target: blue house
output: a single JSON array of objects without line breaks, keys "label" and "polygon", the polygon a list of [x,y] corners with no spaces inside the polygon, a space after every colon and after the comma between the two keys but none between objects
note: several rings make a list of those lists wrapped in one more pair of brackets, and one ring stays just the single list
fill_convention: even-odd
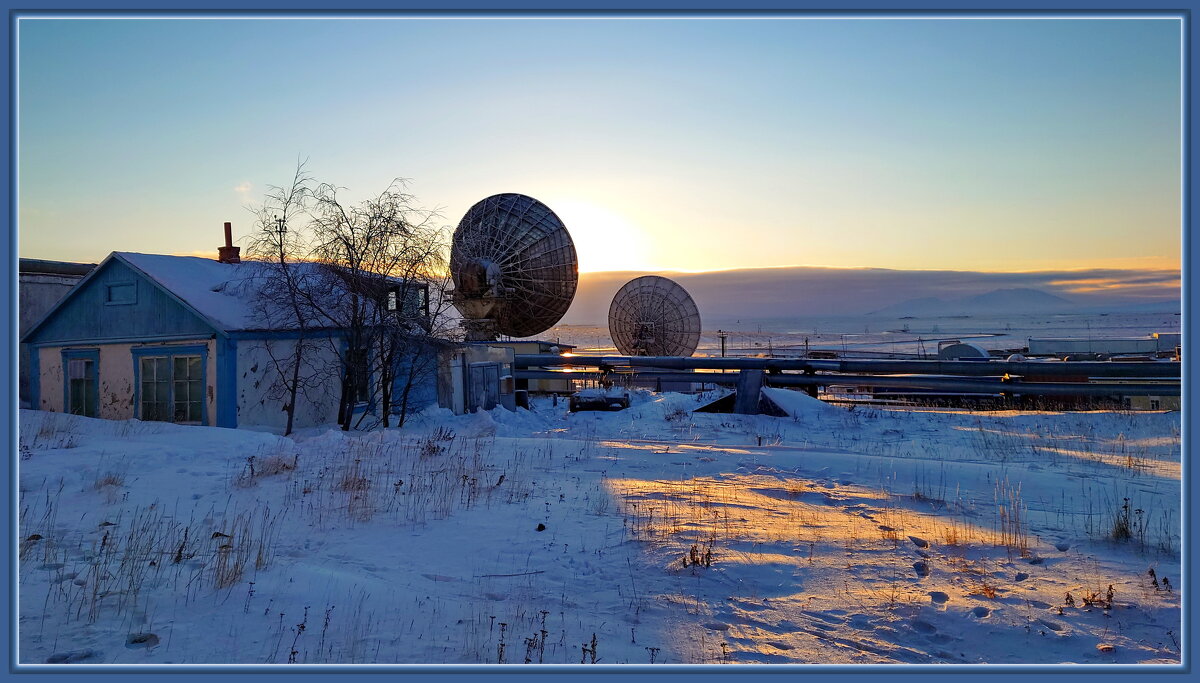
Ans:
[{"label": "blue house", "polygon": [[[235,248],[223,247],[220,259],[114,252],[85,277],[21,339],[30,346],[31,408],[110,419],[160,420],[221,427],[256,426],[280,427],[286,423],[285,400],[279,389],[280,357],[292,351],[301,335],[307,339],[306,366],[338,369],[346,351],[342,331],[329,327],[307,329],[304,333],[263,323],[260,280],[265,264],[239,261]],[[325,386],[298,396],[294,427],[334,423],[337,419],[342,380],[337,370],[328,370]],[[421,408],[437,401],[436,371],[410,389],[410,407]],[[356,386],[356,411],[373,411],[376,404],[366,382],[350,382]],[[427,305],[427,292],[416,305]]]}]

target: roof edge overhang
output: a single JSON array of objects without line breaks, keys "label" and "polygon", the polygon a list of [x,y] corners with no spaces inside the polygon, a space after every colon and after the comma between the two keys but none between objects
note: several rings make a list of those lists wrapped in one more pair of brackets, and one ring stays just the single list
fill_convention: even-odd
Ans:
[{"label": "roof edge overhang", "polygon": [[229,330],[198,310],[167,287],[117,252],[113,252],[81,279],[20,338],[20,343],[30,343],[47,321],[69,302],[95,277],[107,267],[115,259],[130,268],[207,325],[219,336],[225,337],[229,336]]}]

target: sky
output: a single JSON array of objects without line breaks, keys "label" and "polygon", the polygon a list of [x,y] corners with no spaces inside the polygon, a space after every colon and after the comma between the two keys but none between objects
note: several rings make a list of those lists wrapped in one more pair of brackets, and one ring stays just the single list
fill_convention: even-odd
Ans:
[{"label": "sky", "polygon": [[287,183],[301,158],[315,178],[347,188],[348,198],[366,198],[402,176],[419,202],[453,227],[472,204],[493,193],[520,192],[542,200],[560,215],[576,243],[581,271],[700,271],[791,266],[997,272],[1180,269],[1181,240],[1180,22],[1172,19],[524,18],[19,19],[18,29],[18,252],[25,257],[98,263],[111,251],[216,255],[224,221],[233,221],[235,240],[250,231],[253,208],[270,186]]},{"label": "sky", "polygon": [[[1180,274],[1178,269],[1101,269],[1019,272],[998,272],[864,268],[793,267],[721,270],[693,273],[661,272],[685,289],[700,307],[702,321],[708,326],[796,317],[825,318],[866,315],[895,320],[903,316],[955,315],[969,312],[976,317],[1000,314],[1112,313],[1141,314],[1176,313],[1180,311]],[[581,274],[579,287],[562,324],[604,325],[614,296],[623,285],[641,273],[609,271]],[[1159,325],[1171,316],[1150,316],[1141,323]],[[999,298],[988,301],[963,301],[988,293]]]}]

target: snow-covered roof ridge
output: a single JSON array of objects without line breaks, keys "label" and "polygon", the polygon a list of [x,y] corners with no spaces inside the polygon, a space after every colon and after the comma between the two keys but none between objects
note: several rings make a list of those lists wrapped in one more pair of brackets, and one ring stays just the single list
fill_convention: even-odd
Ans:
[{"label": "snow-covered roof ridge", "polygon": [[221,262],[210,258],[126,252],[113,252],[114,256],[136,269],[193,308],[210,322],[226,332],[261,327],[254,303],[265,279],[267,263],[248,261],[235,264]]},{"label": "snow-covered roof ridge", "polygon": [[[226,332],[248,330],[287,329],[297,327],[289,323],[294,317],[281,303],[278,311],[272,310],[268,290],[281,264],[267,261],[244,260],[239,263],[227,263],[205,257],[150,254],[131,252],[113,252],[113,256],[139,271],[192,308],[211,324]],[[327,265],[316,262],[297,261],[287,264],[294,278],[301,281],[315,278],[324,290],[324,298],[345,290],[339,278],[331,278]],[[309,310],[314,315],[308,324],[319,327],[332,322]],[[385,280],[400,283],[402,278],[386,277]],[[332,305],[331,300],[320,305]]]}]

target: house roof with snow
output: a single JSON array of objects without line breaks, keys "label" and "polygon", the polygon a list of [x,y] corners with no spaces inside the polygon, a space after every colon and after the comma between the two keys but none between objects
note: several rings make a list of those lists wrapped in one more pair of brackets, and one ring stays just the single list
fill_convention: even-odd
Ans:
[{"label": "house roof with snow", "polygon": [[[273,306],[266,290],[272,274],[278,268],[275,264],[255,261],[227,263],[209,258],[121,252],[113,252],[25,334],[21,341],[34,341],[48,332],[47,327],[66,328],[50,335],[56,339],[99,339],[117,336],[159,336],[170,322],[190,332],[197,320],[213,332],[222,333],[287,329],[297,327],[286,322],[295,318],[283,311],[284,305]],[[329,270],[319,264],[300,262],[289,266],[298,279],[321,278],[323,294],[331,299],[342,291],[337,278],[328,277]],[[326,319],[323,324],[310,319],[310,329],[335,327]],[[147,284],[139,289],[134,280],[142,280]],[[160,322],[145,318],[164,318]]]},{"label": "house roof with snow", "polygon": [[225,263],[208,258],[135,253],[131,252],[115,252],[109,257],[121,260],[173,294],[219,329],[229,331],[259,328],[265,326],[255,320],[255,298],[262,288],[262,282],[267,273],[262,263],[251,261],[239,263]]}]

